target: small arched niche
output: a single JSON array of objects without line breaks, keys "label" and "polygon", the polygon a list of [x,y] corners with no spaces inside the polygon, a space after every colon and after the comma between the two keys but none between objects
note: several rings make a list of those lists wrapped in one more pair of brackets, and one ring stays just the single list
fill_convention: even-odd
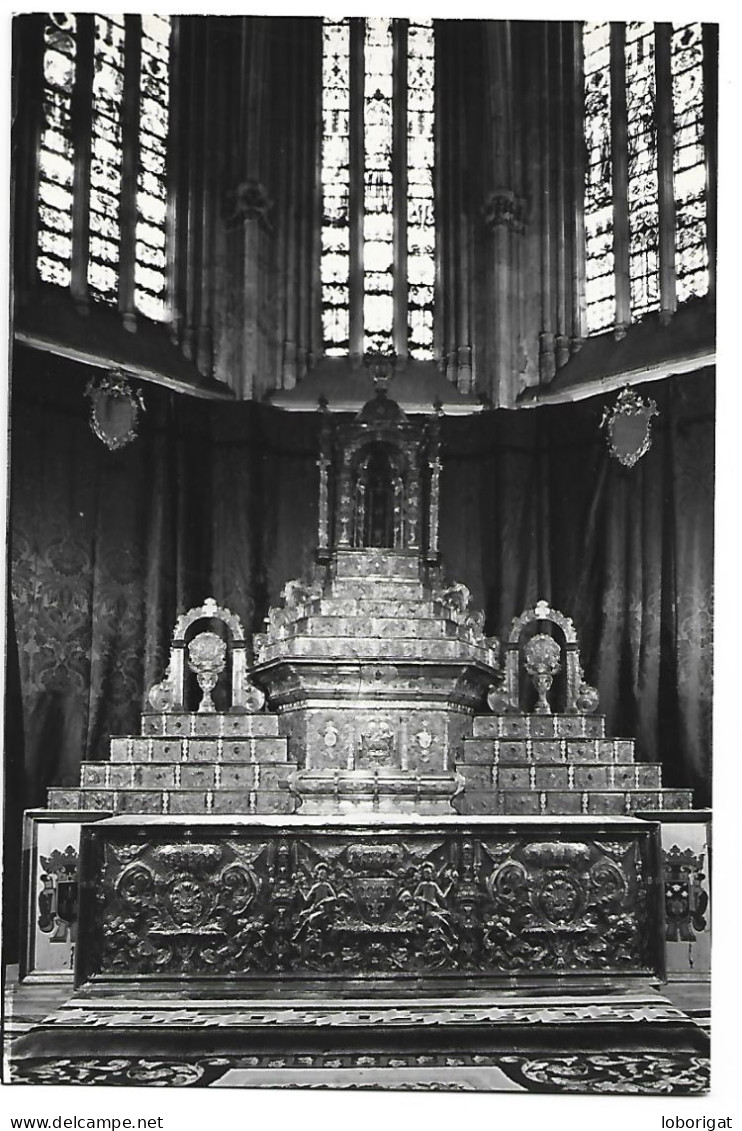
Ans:
[{"label": "small arched niche", "polygon": [[354,513],[353,534],[354,548],[398,548],[404,545],[404,506],[406,471],[406,461],[402,452],[389,443],[381,441],[371,441],[359,450],[354,469],[353,480]]}]

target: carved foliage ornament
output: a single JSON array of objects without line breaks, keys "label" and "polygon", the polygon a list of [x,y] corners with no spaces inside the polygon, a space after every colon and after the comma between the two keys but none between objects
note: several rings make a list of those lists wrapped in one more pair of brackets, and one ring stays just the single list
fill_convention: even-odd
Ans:
[{"label": "carved foliage ornament", "polygon": [[612,408],[606,408],[600,426],[606,429],[608,447],[611,455],[625,467],[632,468],[651,447],[651,419],[660,414],[653,399],[644,400],[630,388],[624,388],[621,392]]},{"label": "carved foliage ornament", "polygon": [[400,361],[394,351],[387,354],[379,353],[365,353],[363,361],[364,367],[371,378],[377,390],[386,390],[394,377]]},{"label": "carved foliage ornament", "polygon": [[482,214],[486,227],[491,230],[498,227],[505,227],[520,234],[525,230],[526,222],[526,208],[525,201],[508,190],[495,190],[488,195],[482,207]]},{"label": "carved foliage ornament", "polygon": [[227,194],[228,224],[233,225],[244,220],[257,220],[265,222],[273,204],[264,185],[254,178],[248,178]]},{"label": "carved foliage ornament", "polygon": [[570,841],[539,841],[528,835],[447,837],[434,834],[406,839],[309,835],[299,837],[269,836],[246,843],[230,838],[210,843],[141,844],[132,852],[114,836],[93,882],[99,891],[96,969],[103,973],[156,974],[209,972],[247,976],[417,974],[471,970],[494,974],[605,970],[644,971],[654,960],[654,941],[639,839],[626,837],[616,852],[599,838]]},{"label": "carved foliage ornament", "polygon": [[125,446],[136,438],[140,411],[145,409],[142,393],[132,387],[121,370],[111,370],[102,376],[89,379],[85,392],[91,402],[91,427],[96,436],[112,451],[116,451]]}]

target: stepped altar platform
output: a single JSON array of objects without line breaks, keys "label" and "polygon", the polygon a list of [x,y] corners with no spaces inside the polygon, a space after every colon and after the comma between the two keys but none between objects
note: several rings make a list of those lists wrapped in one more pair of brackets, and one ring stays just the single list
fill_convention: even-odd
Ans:
[{"label": "stepped altar platform", "polygon": [[82,895],[75,994],[62,1008],[13,1044],[14,1078],[26,1082],[164,1083],[206,1086],[221,1079],[227,1085],[381,1086],[454,1087],[464,1072],[477,1088],[636,1091],[688,1094],[705,1090],[707,1035],[653,988],[663,975],[663,923],[657,824],[623,818],[364,817],[117,817],[86,826],[82,843]]},{"label": "stepped altar platform", "polygon": [[636,760],[633,739],[607,736],[596,693],[584,676],[575,625],[543,600],[514,619],[502,641],[489,635],[465,585],[445,577],[438,550],[439,420],[414,423],[380,390],[354,421],[334,429],[327,413],[322,430],[316,563],[308,577],[289,581],[261,631],[248,640],[239,617],[210,598],[178,617],[165,677],[150,689],[139,734],[111,738],[109,759],[83,763],[79,788],[50,790],[51,809],[81,814],[80,899],[73,1001],[16,1050],[30,1061],[64,1055],[95,1057],[97,1049],[128,1058],[163,1043],[172,1055],[201,1058],[222,1047],[234,1063],[268,1048],[285,1059],[328,1057],[499,1056],[511,1049],[637,1050],[702,1055],[706,1036],[655,992],[665,973],[664,907],[659,824],[638,815],[691,809],[691,793],[664,787],[660,765]]}]

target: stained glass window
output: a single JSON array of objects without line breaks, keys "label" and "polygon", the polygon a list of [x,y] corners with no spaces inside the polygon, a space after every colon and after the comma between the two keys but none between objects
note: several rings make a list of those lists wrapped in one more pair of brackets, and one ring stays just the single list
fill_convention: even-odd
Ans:
[{"label": "stained glass window", "polygon": [[166,182],[166,153],[168,126],[170,20],[159,16],[142,16],[140,75],[139,156],[136,196],[135,306],[141,313],[154,320],[165,320],[167,191]]},{"label": "stained glass window", "polygon": [[71,102],[75,79],[76,47],[76,20],[73,14],[58,14],[48,17],[44,34],[44,123],[40,140],[39,179],[38,242],[37,266],[41,280],[65,287],[70,285],[71,244],[74,162],[71,116]]},{"label": "stained glass window", "polygon": [[434,43],[432,21],[410,24],[408,32],[407,185],[408,348],[413,357],[427,359],[433,358],[433,309],[435,268],[434,168]]},{"label": "stained glass window", "polygon": [[628,23],[626,29],[626,83],[628,162],[629,267],[632,316],[638,319],[659,307],[659,220],[657,154],[657,134],[655,116],[655,71],[654,26],[646,23]]},{"label": "stained glass window", "polygon": [[347,354],[349,349],[349,160],[349,24],[347,20],[335,23],[325,19],[323,33],[323,111],[322,178],[323,202],[321,271],[323,327],[326,354],[333,356]]},{"label": "stained glass window", "polygon": [[[355,346],[369,352],[389,353],[404,338],[409,354],[420,359],[433,357],[433,299],[435,264],[435,231],[433,207],[434,125],[434,58],[432,21],[411,22],[371,17],[362,22],[362,58],[352,55],[349,20],[323,20],[323,119],[322,164],[323,208],[321,277],[325,354],[332,356],[346,355]],[[350,276],[355,267],[362,278],[362,340],[356,344],[350,342]],[[363,150],[362,177],[355,187],[350,162],[352,139]],[[360,250],[351,250],[352,208],[359,218]],[[352,107],[351,86],[360,69],[361,106]],[[364,130],[362,138],[351,139],[351,120]],[[407,325],[394,325],[402,310],[407,312]],[[406,293],[406,303],[395,302],[401,287]],[[395,247],[406,247],[406,255],[397,260]],[[397,105],[396,97],[402,97],[407,110]]]},{"label": "stained glass window", "polygon": [[587,149],[585,196],[586,268],[586,305],[588,333],[595,333],[610,327],[614,321],[615,285],[613,245],[613,189],[611,151],[611,114],[609,61],[610,27],[608,23],[584,25],[585,125]]},{"label": "stained glass window", "polygon": [[120,208],[121,186],[123,81],[125,32],[123,16],[95,16],[92,140],[89,206],[90,228],[90,243],[87,278],[90,297],[113,305],[117,304],[120,237]]},{"label": "stained glass window", "polygon": [[[584,72],[584,118],[587,154],[584,203],[586,256],[586,303],[587,331],[592,334],[610,328],[616,322],[616,216],[628,219],[628,264],[631,317],[635,321],[664,306],[670,312],[676,304],[706,294],[708,289],[708,269],[703,81],[703,37],[701,24],[673,25],[668,56],[667,39],[663,39],[666,64],[671,70],[671,90],[657,90],[659,26],[640,22],[625,24],[625,66],[626,112],[624,121],[611,105],[611,48],[611,24],[583,24]],[[661,295],[661,255],[670,259],[672,214],[661,222],[668,225],[664,238],[661,231],[660,184],[668,185],[671,178],[675,208],[674,221],[675,254],[672,264],[665,263],[671,294]],[[628,175],[624,201],[612,180],[612,147],[624,126]],[[669,169],[669,153],[661,169],[658,148],[658,108],[662,106],[673,126],[673,162]]]},{"label": "stained glass window", "polygon": [[[73,187],[76,152],[86,139],[76,137],[71,114],[73,98],[90,100],[90,160],[86,202],[89,234],[86,275],[89,298],[115,307],[118,301],[121,248],[121,219],[123,183],[125,68],[126,37],[132,33],[123,15],[93,15],[92,86],[80,91],[76,16],[47,16],[45,36],[44,73],[45,80],[44,121],[41,140],[37,269],[42,280],[66,287],[71,283]],[[165,319],[166,251],[166,143],[168,123],[170,21],[167,17],[143,16],[140,35],[137,30],[140,65],[136,83],[139,111],[139,136],[127,140],[137,148],[138,164],[135,193],[136,231],[134,294],[136,309],[150,319]]]},{"label": "stained glass window", "polygon": [[708,256],[706,242],[706,184],[703,118],[703,46],[701,24],[673,26],[671,54],[674,121],[674,152],[675,244],[677,288],[678,302],[704,295],[708,289]]},{"label": "stained glass window", "polygon": [[391,352],[393,345],[393,303],[394,229],[392,163],[393,133],[392,122],[393,45],[391,20],[370,18],[365,21],[364,64],[364,131],[365,143],[363,217],[364,255],[364,350],[372,352]]}]

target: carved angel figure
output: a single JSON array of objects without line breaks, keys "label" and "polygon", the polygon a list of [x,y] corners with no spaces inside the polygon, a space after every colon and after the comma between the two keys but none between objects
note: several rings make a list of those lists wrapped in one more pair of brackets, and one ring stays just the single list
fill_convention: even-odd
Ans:
[{"label": "carved angel figure", "polygon": [[452,608],[462,613],[466,611],[469,605],[471,594],[467,586],[459,582],[454,582],[441,592],[440,599],[443,603],[447,604]]},{"label": "carved angel figure", "polygon": [[321,861],[314,869],[314,881],[307,892],[303,896],[305,905],[297,915],[297,927],[293,937],[297,939],[324,919],[337,907],[338,901],[337,892],[328,878],[329,874],[328,866]]}]

